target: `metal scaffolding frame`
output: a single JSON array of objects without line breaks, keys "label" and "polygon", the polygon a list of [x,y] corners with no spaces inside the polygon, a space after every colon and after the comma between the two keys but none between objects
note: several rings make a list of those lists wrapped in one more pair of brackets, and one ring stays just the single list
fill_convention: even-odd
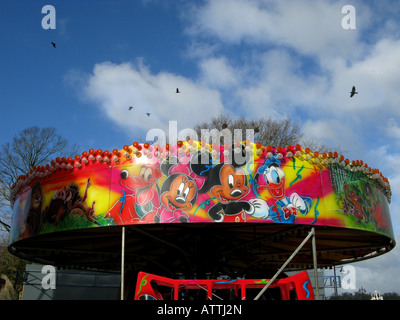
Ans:
[{"label": "metal scaffolding frame", "polygon": [[[254,300],[258,300],[262,295],[275,280],[291,261],[307,242],[312,237],[312,248],[313,262],[315,285],[315,296],[316,300],[319,300],[319,290],[317,268],[317,257],[316,248],[315,229],[313,226],[305,238],[291,255],[266,285],[254,299]],[[121,250],[121,300],[124,300],[124,286],[125,276],[124,278],[125,270],[125,226],[122,227]]]},{"label": "metal scaffolding frame", "polygon": [[276,279],[282,271],[283,271],[293,258],[302,248],[308,240],[312,237],[312,242],[313,264],[314,269],[315,287],[315,299],[319,301],[319,288],[318,284],[317,263],[316,245],[315,234],[315,230],[313,226],[311,230],[306,237],[291,255],[282,266],[275,274],[272,278],[259,293],[254,299],[254,300],[258,300],[262,295],[268,288]]}]

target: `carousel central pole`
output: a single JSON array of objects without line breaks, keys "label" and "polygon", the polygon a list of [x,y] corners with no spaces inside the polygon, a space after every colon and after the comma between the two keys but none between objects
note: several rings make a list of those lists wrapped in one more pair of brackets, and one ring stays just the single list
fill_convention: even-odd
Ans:
[{"label": "carousel central pole", "polygon": [[122,229],[122,236],[121,255],[121,300],[124,300],[124,278],[125,273],[124,269],[125,259],[125,226],[123,226]]}]

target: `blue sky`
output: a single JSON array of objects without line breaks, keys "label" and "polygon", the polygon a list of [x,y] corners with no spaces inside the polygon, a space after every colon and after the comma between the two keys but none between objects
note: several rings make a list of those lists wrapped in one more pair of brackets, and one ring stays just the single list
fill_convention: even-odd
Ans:
[{"label": "blue sky", "polygon": [[[374,168],[379,168],[390,181],[393,194],[391,209],[395,232],[398,238],[399,217],[400,171],[398,164],[400,137],[400,3],[395,0],[372,1],[250,0],[183,1],[171,0],[109,0],[55,1],[2,0],[0,4],[0,102],[1,111],[0,145],[12,140],[14,135],[30,126],[53,127],[72,144],[78,144],[83,152],[91,148],[109,150],[137,141],[144,142],[148,129],[159,128],[167,131],[169,120],[177,121],[180,130],[223,113],[255,119],[270,116],[276,119],[287,117],[299,121],[306,136],[332,146],[339,146],[350,160],[362,160]],[[399,269],[400,255],[397,247],[390,253],[357,265],[358,283],[368,290],[400,291]],[[42,7],[49,4],[56,8],[56,30],[42,29]],[[341,23],[346,14],[341,13],[344,5],[352,5],[356,11],[356,29],[343,29]],[[354,84],[360,93],[350,100],[349,91]],[[182,90],[180,95],[175,94],[176,86]],[[51,46],[51,40],[57,44],[56,49]],[[135,108],[128,112],[129,105]]]}]

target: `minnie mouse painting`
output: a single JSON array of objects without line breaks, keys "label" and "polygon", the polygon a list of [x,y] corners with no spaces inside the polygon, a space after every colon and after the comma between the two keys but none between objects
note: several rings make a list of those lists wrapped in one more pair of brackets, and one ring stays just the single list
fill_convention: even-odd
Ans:
[{"label": "minnie mouse painting", "polygon": [[162,205],[155,218],[155,222],[166,223],[182,223],[190,221],[188,212],[196,202],[198,189],[197,185],[198,181],[195,181],[190,172],[187,165],[180,163],[178,158],[172,157],[165,160],[160,166],[161,172],[167,177],[161,186],[160,199]]}]

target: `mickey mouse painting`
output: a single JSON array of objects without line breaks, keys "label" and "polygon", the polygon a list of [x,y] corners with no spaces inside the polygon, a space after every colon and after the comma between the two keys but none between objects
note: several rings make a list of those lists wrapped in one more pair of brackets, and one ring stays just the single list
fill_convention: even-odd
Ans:
[{"label": "mickey mouse painting", "polygon": [[[247,184],[246,174],[242,168],[250,158],[242,145],[236,153],[241,153],[238,157],[232,156],[229,162],[223,162],[213,166],[211,155],[207,152],[202,155],[203,159],[202,164],[198,164],[196,168],[192,169],[199,174],[206,176],[206,182],[198,193],[210,192],[212,196],[219,201],[208,210],[208,215],[216,222],[241,222],[246,221],[246,215],[261,218],[268,218],[268,205],[263,199],[256,199],[244,200],[243,198],[249,193],[250,189]],[[204,156],[209,158],[209,163],[204,163]],[[234,149],[233,146],[229,150],[231,156]]]}]

